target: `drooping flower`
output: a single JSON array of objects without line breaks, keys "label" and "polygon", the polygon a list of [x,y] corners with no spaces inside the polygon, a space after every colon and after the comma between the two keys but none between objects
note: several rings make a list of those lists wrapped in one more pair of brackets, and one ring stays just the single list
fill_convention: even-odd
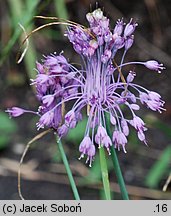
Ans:
[{"label": "drooping flower", "polygon": [[149,69],[154,70],[159,72],[157,73],[161,73],[161,69],[162,70],[166,68],[162,65],[164,64],[159,64],[158,62],[154,60],[150,60],[150,61],[145,62],[145,66]]},{"label": "drooping flower", "polygon": [[38,131],[40,128],[44,128],[44,126],[51,127],[54,117],[54,110],[51,110],[47,112],[41,116],[38,123],[37,124]]},{"label": "drooping flower", "polygon": [[[133,71],[126,71],[125,66],[140,64],[151,70],[159,72],[164,69],[163,65],[154,60],[150,60],[145,62],[125,62],[125,55],[132,46],[134,41],[134,32],[138,24],[132,19],[126,25],[122,19],[118,20],[113,30],[110,30],[109,19],[105,17],[101,9],[97,9],[86,16],[89,25],[87,28],[75,23],[67,27],[66,35],[72,44],[75,51],[80,55],[83,60],[82,66],[78,68],[69,63],[62,53],[59,55],[54,54],[46,56],[42,63],[37,63],[37,76],[31,83],[36,86],[37,95],[40,105],[37,112],[40,118],[37,124],[38,129],[46,127],[53,128],[61,138],[67,134],[70,128],[76,127],[77,123],[82,120],[82,112],[85,107],[87,108],[87,114],[88,118],[84,136],[79,148],[81,154],[80,158],[87,156],[86,162],[92,164],[96,151],[95,145],[106,148],[109,154],[112,145],[118,150],[122,149],[126,154],[126,145],[128,141],[128,136],[130,132],[129,126],[132,126],[137,132],[137,137],[146,144],[145,132],[147,129],[143,121],[135,112],[140,109],[139,102],[154,111],[162,112],[164,104],[164,102],[158,93],[150,91],[135,83],[135,77],[136,73]],[[112,140],[107,133],[105,113],[110,114],[110,121],[113,132]],[[15,117],[24,113],[25,111],[13,108],[6,111]],[[116,63],[115,57],[119,49],[124,51],[122,56],[121,54],[120,62]],[[128,117],[122,108],[124,105],[130,114]],[[69,107],[68,102],[72,102]]]},{"label": "drooping flower", "polygon": [[57,131],[60,138],[66,136],[69,130],[69,129],[64,123],[63,125],[59,127]]},{"label": "drooping flower", "polygon": [[115,130],[113,133],[113,140],[115,148],[117,148],[119,151],[121,146],[123,150],[126,154],[125,144],[126,146],[127,143],[127,139],[123,132],[121,130],[119,131],[120,130]]},{"label": "drooping flower", "polygon": [[97,132],[95,136],[95,141],[99,146],[99,148],[102,143],[102,141],[107,135],[106,129],[101,125],[100,125],[97,130]]},{"label": "drooping flower", "polygon": [[85,153],[87,156],[86,164],[89,160],[90,162],[89,166],[91,167],[91,164],[95,155],[95,147],[93,143],[92,142],[92,141],[89,136],[85,136],[80,145],[79,150],[81,153],[80,159],[84,157]]},{"label": "drooping flower", "polygon": [[9,113],[10,116],[13,117],[17,117],[23,114],[24,112],[25,114],[25,110],[21,108],[17,107],[12,107],[11,109],[7,109],[6,112]]},{"label": "drooping flower", "polygon": [[111,153],[110,152],[110,147],[112,146],[112,142],[110,137],[108,135],[104,136],[104,138],[102,140],[102,147],[105,147],[107,150],[110,156]]},{"label": "drooping flower", "polygon": [[145,136],[144,131],[148,130],[147,129],[145,126],[145,124],[141,118],[137,116],[134,116],[132,120],[129,121],[129,122],[137,131],[138,138],[146,144]]},{"label": "drooping flower", "polygon": [[6,111],[9,115],[11,117],[18,117],[25,113],[29,113],[36,114],[37,116],[38,113],[33,111],[27,110],[17,107],[13,107],[6,110]]}]

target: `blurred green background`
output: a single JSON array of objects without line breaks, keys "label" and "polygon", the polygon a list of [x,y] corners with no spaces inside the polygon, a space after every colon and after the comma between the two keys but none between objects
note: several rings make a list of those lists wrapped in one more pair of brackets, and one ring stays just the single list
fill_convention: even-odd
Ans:
[{"label": "blurred green background", "polygon": [[[39,105],[34,95],[34,91],[29,84],[31,78],[35,78],[36,72],[34,69],[36,61],[40,61],[43,55],[55,52],[60,53],[62,49],[65,55],[72,62],[79,62],[80,60],[77,54],[73,51],[72,47],[63,35],[65,30],[64,26],[58,26],[48,27],[32,35],[29,40],[29,49],[24,59],[20,65],[16,64],[16,57],[22,41],[24,37],[23,33],[18,23],[22,24],[28,32],[41,25],[49,22],[48,20],[34,19],[35,15],[54,16],[71,20],[82,24],[87,25],[85,14],[97,7],[97,1],[83,0],[6,0],[6,1],[0,0],[0,85],[1,89],[0,94],[0,199],[19,199],[17,192],[17,179],[18,163],[26,143],[34,137],[37,133],[35,125],[37,118],[28,115],[15,119],[10,119],[4,111],[7,107],[18,106],[36,110]],[[145,61],[148,59],[155,59],[162,63],[166,66],[166,70],[160,75],[142,68],[135,67],[138,72],[136,78],[138,83],[143,85],[152,90],[158,91],[166,102],[166,107],[167,111],[162,114],[153,113],[145,108],[141,110],[141,116],[147,123],[149,129],[147,133],[148,147],[141,143],[137,139],[136,134],[132,129],[127,149],[128,153],[118,152],[119,159],[129,194],[131,199],[171,199],[171,188],[169,184],[166,192],[161,191],[171,172],[171,72],[171,2],[168,0],[142,0],[138,1],[134,0],[130,1],[122,0],[102,0],[98,2],[98,6],[104,9],[104,13],[111,19],[111,27],[113,27],[117,19],[123,17],[127,21],[132,17],[136,19],[139,25],[135,33],[135,44],[129,52],[127,56],[127,60],[138,60]],[[48,134],[47,136],[34,143],[27,154],[22,170],[22,189],[24,197],[28,199],[73,199],[72,192],[70,188],[63,164],[52,134]],[[91,169],[81,161],[78,160],[79,155],[78,146],[83,136],[86,123],[86,116],[83,121],[74,130],[73,128],[63,142],[74,175],[81,195],[81,199],[104,199],[102,187],[98,154]],[[112,169],[110,157],[108,163],[112,193],[114,199],[121,199],[115,175]]]}]

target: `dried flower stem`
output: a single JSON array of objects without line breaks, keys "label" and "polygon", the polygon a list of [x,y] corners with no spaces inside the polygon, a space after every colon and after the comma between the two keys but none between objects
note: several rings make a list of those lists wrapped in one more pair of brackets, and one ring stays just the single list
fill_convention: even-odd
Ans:
[{"label": "dried flower stem", "polygon": [[19,164],[18,173],[18,190],[19,198],[20,196],[21,200],[24,200],[24,198],[22,194],[21,187],[21,167],[23,163],[24,157],[25,159],[26,154],[30,147],[32,143],[38,140],[44,136],[45,135],[49,133],[49,131],[50,133],[52,129],[48,129],[48,130],[42,132],[37,135],[31,140],[28,142],[21,157]]},{"label": "dried flower stem", "polygon": [[59,150],[61,154],[64,165],[69,179],[70,183],[74,196],[76,200],[80,200],[80,198],[78,192],[73,176],[70,168],[69,165],[64,149],[61,141],[57,135],[55,135],[56,141],[58,145]]}]

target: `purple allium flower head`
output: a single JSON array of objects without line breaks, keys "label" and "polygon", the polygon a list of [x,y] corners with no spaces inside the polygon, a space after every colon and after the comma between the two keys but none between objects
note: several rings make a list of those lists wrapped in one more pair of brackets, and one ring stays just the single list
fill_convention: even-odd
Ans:
[{"label": "purple allium flower head", "polygon": [[[82,120],[82,111],[86,108],[88,118],[84,136],[79,148],[81,154],[80,159],[87,155],[87,162],[92,163],[96,152],[96,146],[105,147],[110,155],[110,148],[112,145],[119,150],[122,149],[126,154],[126,146],[130,131],[128,127],[132,126],[137,132],[138,138],[146,144],[145,132],[147,129],[143,120],[135,114],[140,108],[140,103],[144,105],[151,110],[160,112],[164,110],[164,102],[159,94],[149,90],[135,83],[135,71],[127,71],[125,66],[130,65],[134,69],[134,65],[139,64],[144,66],[151,70],[160,71],[164,69],[163,65],[154,60],[150,60],[146,62],[124,62],[127,51],[132,47],[134,40],[133,34],[137,25],[132,18],[129,23],[125,25],[123,19],[118,21],[111,31],[109,24],[109,19],[103,13],[102,9],[97,9],[86,16],[89,25],[87,28],[77,24],[68,25],[67,30],[65,34],[73,46],[74,50],[80,55],[83,62],[82,66],[78,68],[69,63],[62,53],[58,55],[52,54],[44,57],[42,63],[37,63],[37,76],[31,83],[36,86],[37,96],[40,103],[37,114],[40,118],[37,124],[38,129],[46,127],[54,129],[61,138],[67,134],[70,128],[76,127],[77,123]],[[113,134],[112,141],[107,133],[105,113],[109,114],[110,121]],[[15,107],[6,111],[14,117],[21,115],[25,111]],[[115,57],[122,48],[124,54],[120,56],[120,60],[115,61]],[[68,106],[69,101],[73,103]],[[125,109],[121,109],[124,105]],[[124,112],[126,108],[128,112]]]}]

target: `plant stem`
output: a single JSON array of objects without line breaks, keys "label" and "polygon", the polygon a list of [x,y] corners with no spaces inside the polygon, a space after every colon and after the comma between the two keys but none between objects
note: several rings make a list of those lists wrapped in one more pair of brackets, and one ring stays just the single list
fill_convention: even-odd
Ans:
[{"label": "plant stem", "polygon": [[122,174],[121,170],[117,156],[116,152],[113,146],[111,147],[111,151],[112,161],[114,166],[115,172],[117,177],[121,192],[122,196],[124,200],[129,200],[128,194],[124,180]]},{"label": "plant stem", "polygon": [[104,148],[102,146],[99,150],[100,160],[101,169],[103,184],[105,194],[106,198],[106,200],[111,200],[110,187],[108,172],[106,159],[105,154]]},{"label": "plant stem", "polygon": [[57,135],[55,135],[56,141],[58,145],[60,153],[61,153],[62,159],[67,173],[71,186],[74,196],[76,200],[80,200],[80,199],[76,185],[71,171],[66,155],[61,141]]},{"label": "plant stem", "polygon": [[[128,193],[125,185],[124,178],[123,178],[119,162],[117,156],[114,146],[111,146],[110,151],[111,149],[111,156],[113,164],[117,178],[120,188],[121,194],[122,194],[122,198],[125,200],[129,200]],[[105,115],[106,127],[108,135],[112,138],[112,134],[110,128],[109,121],[109,117],[106,112]]]}]

